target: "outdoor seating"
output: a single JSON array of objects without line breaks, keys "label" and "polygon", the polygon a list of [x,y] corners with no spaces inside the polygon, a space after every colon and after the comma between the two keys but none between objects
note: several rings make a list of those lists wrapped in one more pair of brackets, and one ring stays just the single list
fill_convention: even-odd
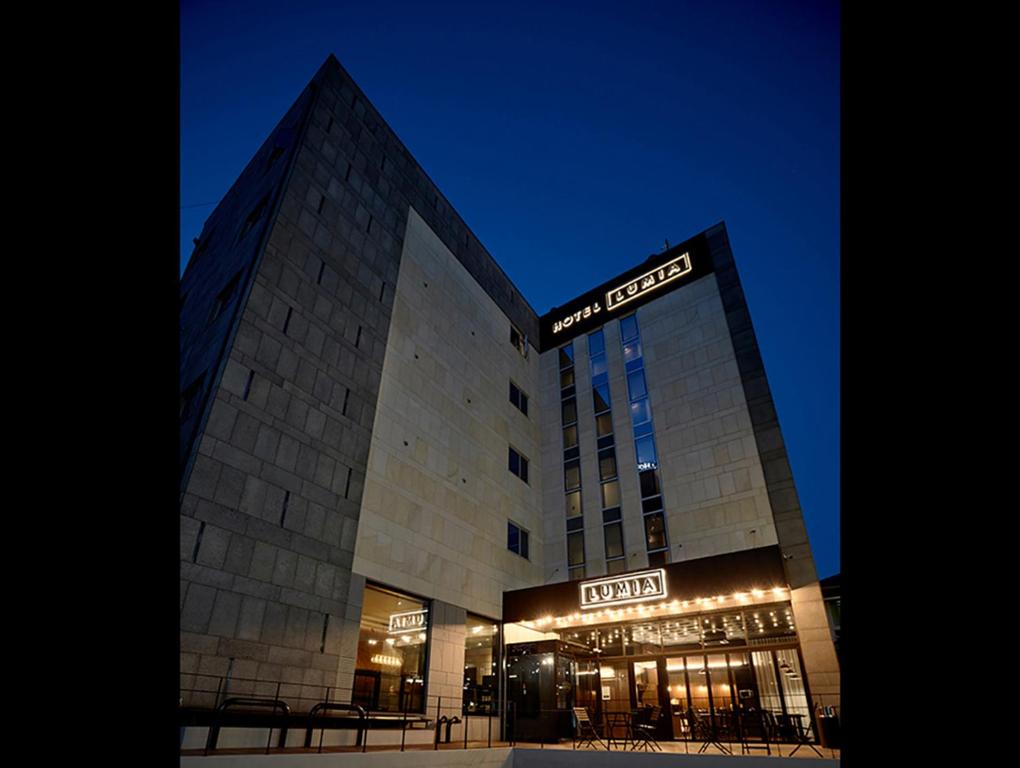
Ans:
[{"label": "outdoor seating", "polygon": [[768,755],[771,755],[769,731],[762,712],[753,708],[739,710],[737,724],[738,739],[741,745],[741,753],[745,754],[755,749],[765,749]]},{"label": "outdoor seating", "polygon": [[595,743],[608,749],[607,745],[603,744],[601,737],[596,728],[595,724],[591,720],[585,707],[574,707],[573,711],[575,722],[575,730],[573,747],[576,749],[579,742],[582,746],[588,744],[595,748]]},{"label": "outdoor seating", "polygon": [[795,742],[796,746],[790,754],[791,758],[802,746],[806,746],[811,749],[820,757],[825,757],[814,744],[813,723],[809,717],[807,727],[804,727],[802,716],[793,720],[792,727],[792,735]]},{"label": "outdoor seating", "polygon": [[650,749],[662,751],[655,737],[655,733],[662,708],[656,705],[639,711],[634,717],[632,730],[635,743],[633,749],[641,748],[646,750]]}]

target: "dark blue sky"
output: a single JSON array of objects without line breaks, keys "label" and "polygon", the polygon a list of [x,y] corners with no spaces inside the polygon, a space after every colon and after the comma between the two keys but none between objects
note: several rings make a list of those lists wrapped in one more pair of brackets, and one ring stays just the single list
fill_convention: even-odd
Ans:
[{"label": "dark blue sky", "polygon": [[666,237],[675,244],[725,219],[782,426],[821,578],[839,571],[839,4],[830,0],[490,3],[482,2],[183,2],[181,9],[181,271],[207,216],[330,52],[335,55],[540,315],[660,250]]}]

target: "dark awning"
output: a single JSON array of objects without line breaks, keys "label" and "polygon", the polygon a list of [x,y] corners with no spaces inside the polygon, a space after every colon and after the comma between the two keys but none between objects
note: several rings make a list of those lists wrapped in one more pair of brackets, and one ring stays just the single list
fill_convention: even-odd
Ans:
[{"label": "dark awning", "polygon": [[[689,600],[748,591],[754,588],[765,589],[788,586],[784,572],[779,546],[770,546],[675,563],[664,566],[668,588],[667,600]],[[564,616],[580,611],[580,585],[589,580],[573,581],[503,592],[503,621],[512,622],[537,619],[543,616]]]}]

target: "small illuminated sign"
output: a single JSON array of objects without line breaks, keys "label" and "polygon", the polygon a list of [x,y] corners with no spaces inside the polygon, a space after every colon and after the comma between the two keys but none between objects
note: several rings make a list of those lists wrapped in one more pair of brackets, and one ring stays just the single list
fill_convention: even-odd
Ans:
[{"label": "small illuminated sign", "polygon": [[607,606],[634,603],[651,600],[661,600],[667,596],[667,592],[664,569],[659,569],[620,576],[604,578],[580,583],[580,606],[582,610]]},{"label": "small illuminated sign", "polygon": [[428,609],[422,609],[422,610],[392,614],[389,618],[389,627],[388,634],[394,635],[420,631],[426,628]]},{"label": "small illuminated sign", "polygon": [[553,327],[553,334],[557,333],[589,317],[602,311],[601,305],[597,301],[570,315],[568,315],[561,320],[554,322]]},{"label": "small illuminated sign", "polygon": [[607,292],[605,297],[606,309],[611,311],[660,287],[691,272],[693,268],[689,251],[684,254],[637,278]]},{"label": "small illuminated sign", "polygon": [[636,465],[639,471],[645,471],[651,469],[657,469],[658,467],[657,462],[640,462]]}]

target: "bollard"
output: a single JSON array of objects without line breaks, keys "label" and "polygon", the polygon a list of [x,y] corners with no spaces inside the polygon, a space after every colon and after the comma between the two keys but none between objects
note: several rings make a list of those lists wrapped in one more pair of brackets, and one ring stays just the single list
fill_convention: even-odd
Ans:
[{"label": "bollard", "polygon": [[434,751],[438,751],[438,745],[440,737],[441,717],[441,696],[437,698],[437,707],[436,730],[435,742],[434,747]]}]

